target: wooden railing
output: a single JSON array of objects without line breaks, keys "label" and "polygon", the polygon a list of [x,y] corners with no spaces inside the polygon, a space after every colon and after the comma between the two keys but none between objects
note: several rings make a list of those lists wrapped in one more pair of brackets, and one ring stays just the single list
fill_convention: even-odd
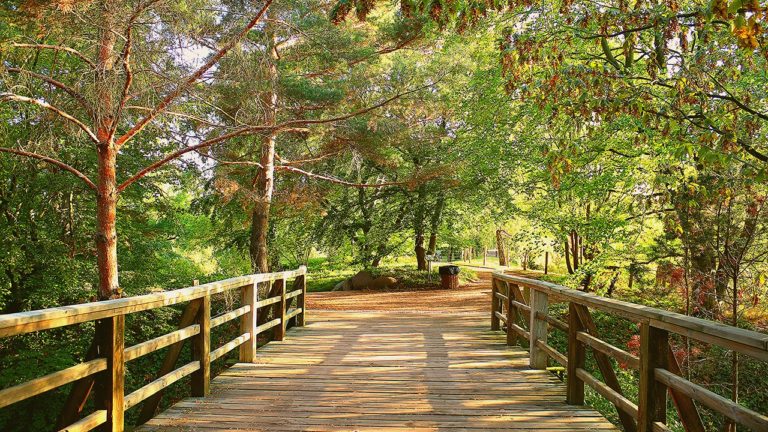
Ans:
[{"label": "wooden railing", "polygon": [[[549,358],[563,366],[567,372],[567,404],[584,405],[584,385],[587,384],[616,407],[619,419],[625,431],[667,431],[667,394],[670,394],[686,431],[704,431],[704,426],[694,401],[729,418],[734,422],[756,431],[768,431],[768,417],[721,396],[682,377],[680,368],[670,343],[670,333],[708,344],[712,344],[768,362],[768,335],[662,310],[589,294],[546,282],[496,272],[493,276],[491,303],[491,329],[506,331],[507,345],[515,345],[523,339],[529,345],[530,367],[537,369],[547,369]],[[601,339],[589,309],[612,314],[640,324],[640,347],[638,356],[610,344]],[[611,360],[639,371],[639,392],[637,404],[629,399],[622,390]],[[562,354],[546,342],[550,328],[567,334],[567,353]],[[568,305],[567,323],[549,314],[549,304],[564,302]],[[590,348],[603,381],[597,378],[585,369],[586,349]]]},{"label": "wooden railing", "polygon": [[[125,411],[144,402],[139,419],[140,424],[155,415],[164,389],[191,374],[191,394],[200,397],[208,394],[211,377],[210,364],[239,346],[239,362],[254,362],[257,346],[257,335],[273,328],[274,340],[283,340],[289,320],[294,319],[297,326],[303,326],[305,322],[306,267],[297,270],[274,273],[249,275],[172,291],[126,298],[10,314],[0,316],[0,337],[7,337],[93,321],[96,326],[96,336],[90,359],[79,364],[0,391],[0,409],[7,406],[70,383],[83,387],[79,398],[72,399],[73,389],[68,404],[82,407],[92,387],[94,391],[96,411],[78,420],[79,413],[61,430],[72,431],[86,431],[101,426],[100,430],[123,431]],[[126,315],[181,303],[188,302],[182,314],[178,330],[129,347],[124,347]],[[126,395],[124,389],[126,363],[169,346],[157,379]],[[211,296],[232,290],[241,290],[242,306],[211,318]],[[240,335],[219,347],[211,350],[211,329],[238,318],[240,322]],[[183,342],[190,338],[192,345],[192,361],[176,368]],[[272,320],[260,323],[258,310],[271,307]],[[270,297],[258,300],[259,284],[270,284]],[[293,290],[286,292],[286,281],[294,278]],[[64,412],[64,418],[73,416]],[[290,308],[295,299],[296,306]]]}]

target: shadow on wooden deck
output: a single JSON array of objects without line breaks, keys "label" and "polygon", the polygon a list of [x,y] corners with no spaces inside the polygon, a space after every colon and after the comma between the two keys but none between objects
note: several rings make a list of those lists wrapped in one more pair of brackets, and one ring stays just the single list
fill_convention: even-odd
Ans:
[{"label": "shadow on wooden deck", "polygon": [[205,398],[187,398],[138,429],[142,431],[244,430],[255,431],[524,431],[616,430],[612,424],[591,408],[565,405],[565,386],[548,372],[528,369],[528,353],[519,347],[506,347],[503,334],[489,331],[487,315],[478,313],[338,312],[311,312],[307,327],[295,329],[286,341],[271,343],[259,350],[256,363],[236,365],[212,381],[212,394]]}]

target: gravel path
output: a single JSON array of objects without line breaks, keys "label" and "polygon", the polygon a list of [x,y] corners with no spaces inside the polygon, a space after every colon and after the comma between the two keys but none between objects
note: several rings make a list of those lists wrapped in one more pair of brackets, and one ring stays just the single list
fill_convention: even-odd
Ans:
[{"label": "gravel path", "polygon": [[405,312],[409,311],[478,312],[489,310],[489,303],[491,270],[476,268],[479,281],[465,284],[454,290],[434,289],[376,291],[369,290],[325,292],[308,294],[307,300],[309,313],[313,310],[346,310],[401,311]]}]

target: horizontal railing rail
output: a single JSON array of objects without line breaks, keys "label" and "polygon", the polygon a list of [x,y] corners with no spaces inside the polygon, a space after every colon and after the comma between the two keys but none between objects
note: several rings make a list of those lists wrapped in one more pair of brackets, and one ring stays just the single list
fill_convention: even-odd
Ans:
[{"label": "horizontal railing rail", "polygon": [[[667,431],[667,392],[671,396],[686,431],[705,431],[696,403],[718,412],[738,424],[757,431],[768,431],[768,416],[740,405],[682,377],[680,368],[670,343],[670,332],[703,343],[715,345],[768,362],[768,334],[747,330],[677,313],[594,295],[551,283],[497,272],[493,274],[491,302],[491,329],[506,331],[507,345],[515,345],[522,341],[528,342],[530,366],[535,369],[547,369],[549,358],[567,370],[566,402],[583,406],[585,383],[614,405],[625,431]],[[590,308],[621,317],[640,324],[640,346],[639,357],[600,339]],[[611,359],[639,372],[639,392],[637,404],[627,397],[621,387]],[[546,342],[550,328],[567,333],[567,353],[561,353]],[[549,304],[568,303],[568,323],[549,315]],[[587,347],[591,350],[603,381],[584,369]]]},{"label": "horizontal railing rail", "polygon": [[[164,389],[183,378],[191,375],[191,391],[193,396],[201,397],[209,393],[211,363],[239,347],[239,362],[254,362],[259,334],[272,329],[274,340],[283,340],[289,321],[293,320],[298,327],[306,323],[306,267],[297,270],[244,276],[166,292],[4,315],[0,315],[0,337],[14,336],[92,321],[96,321],[96,337],[87,361],[14,386],[0,390],[0,409],[7,406],[68,384],[75,383],[60,419],[60,428],[67,431],[86,431],[99,427],[103,430],[120,431],[125,427],[124,414],[126,410],[143,403],[138,423],[145,422],[155,415]],[[125,319],[127,315],[188,302],[181,316],[177,330],[125,348]],[[169,348],[155,380],[127,394],[124,388],[126,363],[164,348]],[[211,295],[240,289],[242,305],[211,318]],[[239,318],[239,336],[211,350],[211,329]],[[183,342],[190,339],[192,346],[192,361],[176,368]],[[81,418],[80,411],[92,388],[94,389],[96,408],[94,412]],[[269,284],[268,298],[258,300],[259,284]],[[260,319],[259,310],[271,307],[271,321]],[[286,292],[286,281],[294,278],[291,292]]]}]

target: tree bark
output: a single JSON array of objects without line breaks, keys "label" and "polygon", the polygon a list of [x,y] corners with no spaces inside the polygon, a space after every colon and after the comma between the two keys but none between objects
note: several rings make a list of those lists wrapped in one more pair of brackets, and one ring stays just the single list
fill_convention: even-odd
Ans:
[{"label": "tree bark", "polygon": [[98,175],[97,210],[97,230],[96,237],[97,263],[99,275],[99,299],[103,300],[120,297],[121,293],[118,278],[117,251],[116,208],[117,201],[116,182],[116,174],[115,170],[117,151],[113,141],[98,145]]},{"label": "tree bark", "polygon": [[377,246],[376,251],[376,253],[371,262],[371,267],[373,268],[377,268],[380,266],[382,258],[386,255],[387,251],[387,248],[385,243],[381,243]]},{"label": "tree bark", "polygon": [[426,251],[424,247],[424,238],[423,234],[417,234],[415,241],[415,253],[417,260],[417,264],[418,270],[427,270]]},{"label": "tree bark", "polygon": [[503,236],[503,229],[497,229],[496,232],[497,254],[500,266],[507,266],[508,262],[506,254],[504,247]]},{"label": "tree bark", "polygon": [[[418,270],[427,270],[426,251],[424,247],[425,222],[426,208],[425,200],[426,198],[426,190],[423,184],[418,189],[416,199],[413,224],[415,237],[414,250],[417,261],[417,266]],[[418,161],[415,161],[415,166],[419,165]]]},{"label": "tree bark", "polygon": [[[262,139],[261,146],[260,167],[256,181],[256,198],[252,214],[249,251],[253,272],[269,272],[269,255],[268,242],[269,218],[274,188],[276,134],[271,132]],[[265,107],[264,125],[272,126],[276,124],[278,98],[277,91],[277,62],[279,57],[276,46],[277,42],[272,23],[265,14],[266,26],[266,32],[268,37],[269,49],[267,71],[270,82],[270,88],[261,96]]]},{"label": "tree bark", "polygon": [[428,242],[427,250],[427,254],[430,255],[434,255],[436,252],[436,244],[437,236],[436,232],[431,232],[430,235]]},{"label": "tree bark", "polygon": [[571,241],[572,251],[571,256],[573,261],[572,265],[573,271],[578,270],[580,261],[579,244],[579,237],[577,232],[574,229],[571,233]]},{"label": "tree bark", "polygon": [[116,163],[118,150],[112,134],[115,110],[111,82],[112,71],[115,60],[115,44],[117,32],[111,2],[104,1],[101,31],[99,42],[96,76],[96,88],[97,108],[94,114],[95,133],[99,141],[97,145],[98,171],[97,194],[97,231],[95,236],[99,277],[99,300],[121,297],[121,292],[119,286],[117,256],[116,210],[117,202]]},{"label": "tree bark", "polygon": [[567,237],[564,244],[564,254],[567,270],[569,274],[573,274],[574,272],[573,268],[571,264],[570,252],[568,251],[570,250],[569,241]]},{"label": "tree bark", "polygon": [[250,255],[253,272],[269,272],[269,257],[268,242],[269,220],[274,184],[275,135],[271,134],[263,139],[260,163],[262,164],[257,177],[257,195],[252,214],[250,240]]},{"label": "tree bark", "polygon": [[445,201],[445,196],[441,193],[438,198],[430,221],[430,234],[428,246],[427,250],[429,255],[434,255],[436,252],[436,248],[437,232],[440,224],[442,213],[444,207]]}]

